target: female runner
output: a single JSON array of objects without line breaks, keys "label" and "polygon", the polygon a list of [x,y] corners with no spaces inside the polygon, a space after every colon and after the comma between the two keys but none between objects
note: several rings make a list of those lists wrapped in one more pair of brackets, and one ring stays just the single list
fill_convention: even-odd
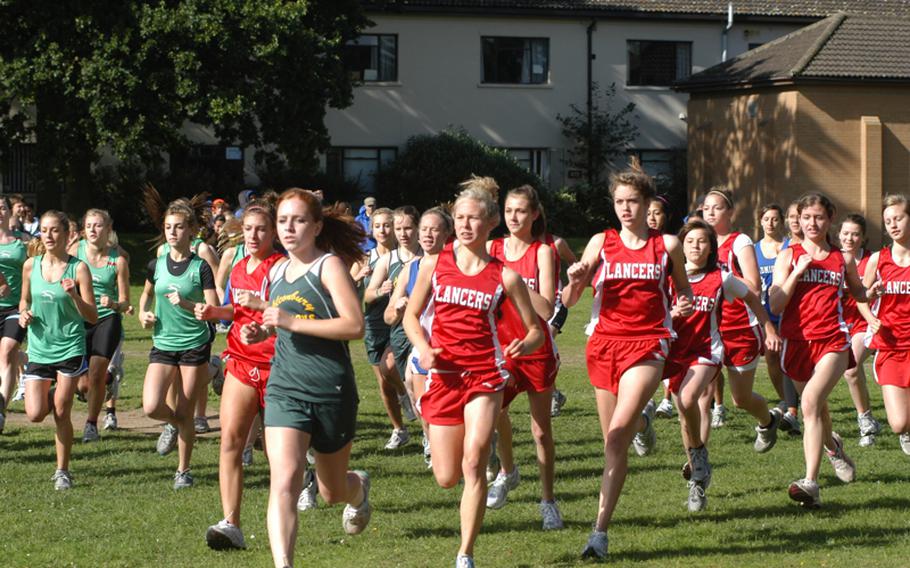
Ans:
[{"label": "female runner", "polygon": [[784,339],[782,351],[782,369],[791,378],[800,394],[804,421],[803,441],[807,475],[789,485],[789,496],[805,507],[814,508],[821,504],[817,480],[822,453],[825,448],[839,480],[850,483],[855,477],[855,464],[846,456],[840,436],[833,432],[827,402],[828,396],[843,373],[854,364],[846,323],[843,319],[840,304],[844,284],[858,302],[867,302],[867,295],[877,293],[878,285],[866,291],[858,277],[852,255],[843,253],[829,243],[828,230],[835,215],[834,205],[824,195],[811,193],[799,199],[798,208],[804,240],[782,251],[776,261],[770,299],[772,312],[781,314],[781,334]]},{"label": "female runner", "polygon": [[270,486],[267,523],[273,560],[276,567],[292,567],[298,522],[297,501],[302,488],[308,448],[313,447],[320,494],[327,503],[347,502],[342,518],[346,534],[362,533],[370,520],[369,477],[365,472],[347,470],[356,427],[358,396],[347,342],[364,336],[363,316],[348,267],[363,255],[358,247],[364,236],[361,229],[336,209],[324,209],[312,192],[296,188],[285,191],[278,200],[277,230],[280,241],[289,254],[289,261],[277,264],[270,277],[269,305],[263,314],[262,324],[253,321],[240,327],[244,343],[258,343],[277,333],[271,374],[266,389],[264,423],[270,469]]},{"label": "female runner", "polygon": [[563,302],[570,307],[576,303],[596,272],[595,291],[586,355],[589,377],[593,386],[604,443],[605,460],[600,491],[598,511],[592,534],[582,552],[583,557],[606,558],[608,545],[607,530],[626,477],[629,446],[637,432],[646,452],[648,443],[653,441],[652,413],[642,413],[663,376],[664,363],[672,336],[667,281],[671,277],[677,291],[677,303],[680,315],[685,317],[692,313],[691,289],[686,278],[684,257],[677,237],[651,231],[646,224],[646,209],[655,195],[654,179],[637,169],[615,174],[611,180],[611,193],[615,210],[622,227],[620,232],[611,229],[591,237],[580,261],[568,269],[569,283],[563,291]]},{"label": "female runner", "polygon": [[40,422],[53,411],[56,428],[56,440],[57,468],[52,479],[56,490],[66,490],[72,487],[73,479],[69,471],[69,466],[73,437],[73,428],[70,415],[77,382],[88,369],[86,354],[85,323],[93,324],[98,320],[92,289],[92,277],[85,264],[65,251],[70,234],[68,220],[64,213],[51,210],[42,215],[40,223],[43,253],[27,260],[23,266],[19,324],[28,328],[28,349],[29,361],[23,377],[26,386],[25,409],[30,422]]},{"label": "female runner", "polygon": [[5,196],[0,196],[0,276],[2,280],[0,287],[0,434],[4,430],[6,408],[10,401],[19,376],[19,347],[26,334],[25,328],[19,325],[19,305],[22,291],[22,267],[28,257],[25,241],[29,240],[29,235],[9,230],[12,213],[9,198]]},{"label": "female runner", "polygon": [[[514,358],[533,353],[542,343],[543,335],[526,287],[520,276],[486,253],[486,242],[490,232],[499,222],[498,206],[494,194],[498,189],[493,179],[475,177],[463,182],[453,208],[456,240],[445,247],[439,255],[423,260],[403,321],[408,336],[420,356],[420,366],[429,370],[427,390],[417,402],[423,417],[429,424],[430,443],[433,450],[432,466],[437,483],[444,488],[453,488],[463,476],[464,484],[460,508],[461,542],[456,562],[458,568],[474,567],[473,552],[485,511],[486,480],[485,473],[494,428],[501,409],[503,392],[509,377],[503,357]],[[497,340],[494,316],[505,296],[513,302],[527,330],[527,334],[502,347]],[[429,339],[418,320],[426,307],[432,319]]]},{"label": "female runner", "polygon": [[[649,228],[662,234],[667,232],[666,229],[669,218],[668,210],[669,208],[669,202],[663,197],[659,195],[649,203],[647,214],[647,223]],[[656,416],[664,418],[672,418],[675,413],[675,409],[672,398],[672,394],[668,387],[666,379],[663,383],[663,396],[655,411]]]},{"label": "female runner", "polygon": [[[777,431],[782,419],[782,412],[776,407],[770,409],[765,399],[753,391],[756,368],[764,349],[762,334],[755,315],[740,299],[734,305],[724,310],[720,329],[724,347],[724,364],[727,368],[732,398],[735,406],[746,410],[758,421],[754,451],[761,453],[766,452],[773,448],[777,439]],[[703,211],[705,221],[713,227],[718,237],[718,263],[721,269],[728,271],[743,279],[757,296],[761,289],[761,281],[752,241],[747,235],[732,231],[733,197],[729,190],[722,188],[712,188],[706,195]]]}]

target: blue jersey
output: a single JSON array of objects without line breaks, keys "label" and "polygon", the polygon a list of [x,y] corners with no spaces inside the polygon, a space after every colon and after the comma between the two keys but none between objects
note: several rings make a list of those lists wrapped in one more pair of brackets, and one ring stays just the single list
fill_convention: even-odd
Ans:
[{"label": "blue jersey", "polygon": [[[755,252],[762,285],[761,296],[761,301],[766,310],[770,319],[775,325],[779,325],[780,316],[771,313],[769,303],[769,290],[773,280],[773,272],[776,258],[768,258],[764,256],[761,247],[761,241],[754,243]],[[781,252],[789,246],[789,238],[785,238],[782,245]]]}]

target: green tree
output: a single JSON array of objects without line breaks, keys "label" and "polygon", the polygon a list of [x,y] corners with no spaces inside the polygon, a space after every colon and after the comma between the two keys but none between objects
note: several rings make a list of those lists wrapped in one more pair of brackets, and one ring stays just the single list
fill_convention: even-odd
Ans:
[{"label": "green tree", "polygon": [[151,2],[136,0],[94,0],[90,2],[60,2],[56,0],[0,0],[0,146],[29,141],[36,142],[38,173],[45,186],[65,185],[65,206],[75,210],[92,201],[92,169],[106,149],[121,160],[138,160],[151,166],[166,152],[188,143],[180,130],[188,121],[211,129],[224,143],[255,147],[260,162],[270,154],[279,153],[295,168],[315,169],[317,152],[329,144],[324,119],[327,106],[342,108],[352,101],[352,86],[343,61],[344,44],[368,24],[357,0],[175,0]]}]

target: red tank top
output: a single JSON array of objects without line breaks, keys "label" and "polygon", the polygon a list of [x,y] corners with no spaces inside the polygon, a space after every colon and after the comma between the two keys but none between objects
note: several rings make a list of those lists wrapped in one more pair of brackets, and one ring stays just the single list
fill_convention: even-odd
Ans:
[{"label": "red tank top", "polygon": [[[730,331],[748,328],[757,324],[757,319],[742,299],[736,299],[733,303],[724,307],[720,331]],[[718,266],[723,270],[731,273],[735,276],[742,278],[743,274],[738,256],[734,253],[733,248],[735,242],[741,233],[733,231],[724,242],[718,246]],[[757,263],[755,272],[758,272]]]},{"label": "red tank top", "polygon": [[[718,268],[706,273],[689,275],[689,281],[693,294],[693,312],[689,317],[675,319],[673,323],[677,337],[672,346],[672,352],[682,355],[698,355],[706,358],[721,359],[723,348],[719,326],[722,311],[730,306],[723,306],[723,289],[724,273]],[[717,356],[712,357],[715,351]]]},{"label": "red tank top", "polygon": [[431,347],[444,350],[437,357],[436,369],[440,371],[493,370],[504,364],[502,351],[496,335],[495,315],[504,297],[502,278],[503,264],[494,257],[477,275],[467,276],[457,267],[453,243],[446,245],[438,257],[432,280],[432,295],[427,310],[431,318]]},{"label": "red tank top", "polygon": [[234,319],[227,337],[227,345],[226,354],[254,365],[269,365],[274,353],[275,336],[270,337],[266,341],[252,345],[244,344],[240,337],[240,331],[242,326],[251,322],[262,323],[262,312],[243,307],[238,304],[234,303],[233,294],[239,290],[247,290],[260,299],[267,301],[270,283],[269,278],[270,271],[275,264],[287,258],[283,254],[273,253],[259,264],[250,274],[246,270],[251,256],[247,256],[238,262],[231,271],[230,278],[231,285],[228,300],[233,306],[234,312]]},{"label": "red tank top", "polygon": [[[844,319],[851,328],[857,325],[865,325],[865,320],[859,312],[855,300],[845,288],[842,301]],[[871,256],[871,251],[863,249],[856,265],[859,276],[862,280],[868,260]]]},{"label": "red tank top", "polygon": [[[525,282],[529,289],[538,292],[540,284],[537,260],[540,247],[545,245],[538,241],[533,242],[522,257],[515,261],[507,261],[504,237],[491,241],[490,255],[499,260],[507,267],[518,273]],[[497,334],[500,345],[507,345],[516,338],[521,339],[525,337],[526,330],[518,311],[510,299],[505,298],[498,315],[497,322]],[[537,316],[538,322],[544,334],[544,344],[533,353],[520,359],[544,359],[556,356],[555,347],[546,321]]]},{"label": "red tank top", "polygon": [[902,267],[896,264],[892,256],[891,247],[881,249],[879,256],[876,275],[883,285],[883,294],[875,303],[873,311],[882,323],[878,332],[873,336],[871,344],[872,349],[893,350],[905,350],[910,349],[910,267]]},{"label": "red tank top", "polygon": [[[845,260],[840,250],[832,249],[824,260],[812,260],[797,284],[793,293],[781,316],[781,336],[786,339],[809,340],[827,339],[840,333],[847,334],[847,327],[843,318],[841,301],[845,276]],[[790,246],[792,251],[791,270],[795,267],[798,258],[806,252],[800,243]]]},{"label": "red tank top", "polygon": [[596,334],[610,339],[633,340],[653,339],[673,337],[668,280],[668,275],[671,270],[669,256],[665,248],[663,237],[659,232],[651,230],[644,246],[636,250],[627,248],[616,230],[605,230],[603,247],[600,253],[600,264],[593,284],[595,297],[593,302],[591,319],[586,330],[589,335]]}]

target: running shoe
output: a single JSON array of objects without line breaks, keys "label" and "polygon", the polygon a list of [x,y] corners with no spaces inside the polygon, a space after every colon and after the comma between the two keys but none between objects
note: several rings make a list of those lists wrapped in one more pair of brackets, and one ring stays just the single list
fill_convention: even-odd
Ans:
[{"label": "running shoe", "polygon": [[16,401],[24,401],[25,395],[25,386],[24,382],[20,379],[18,384],[17,389],[13,396],[11,400],[15,402]]},{"label": "running shoe", "polygon": [[172,452],[175,448],[177,444],[178,432],[176,428],[169,424],[165,424],[162,434],[158,438],[156,449],[160,456],[164,456]]},{"label": "running shoe", "polygon": [[500,509],[506,504],[508,492],[516,488],[520,481],[520,473],[516,465],[510,473],[499,472],[496,478],[489,489],[486,502],[486,507],[492,509]]},{"label": "running shoe", "polygon": [[669,398],[664,398],[657,407],[655,412],[656,416],[667,419],[672,418],[675,414],[675,409],[671,399]]},{"label": "running shoe", "polygon": [[644,409],[642,415],[646,423],[644,430],[635,434],[633,441],[634,450],[638,456],[647,456],[653,449],[656,443],[656,433],[653,427],[653,420],[656,406],[653,400],[649,400]]},{"label": "running shoe", "polygon": [[241,529],[224,518],[218,523],[209,527],[206,532],[205,537],[207,545],[214,550],[221,550],[242,549],[246,548],[244,537]]},{"label": "running shoe", "polygon": [[584,560],[589,558],[601,560],[606,558],[608,550],[608,537],[606,532],[593,530],[590,535],[586,544],[582,551],[581,556]]},{"label": "running shoe", "polygon": [[414,410],[410,397],[406,392],[398,397],[404,418],[409,421],[413,421],[417,420],[417,416]]},{"label": "running shoe", "polygon": [[862,414],[858,414],[857,419],[860,435],[859,444],[862,448],[871,446],[875,443],[876,435],[880,433],[881,429],[881,425],[872,415],[871,409]]},{"label": "running shoe", "polygon": [[103,429],[112,431],[118,429],[118,420],[116,414],[112,413],[106,413],[103,422]]},{"label": "running shoe", "polygon": [[84,428],[82,440],[84,444],[101,440],[97,425],[86,421]]},{"label": "running shoe", "polygon": [[247,445],[244,449],[242,453],[242,466],[247,467],[251,466],[253,463],[253,450],[252,445]]},{"label": "running shoe", "polygon": [[684,480],[687,481],[691,480],[692,471],[690,463],[687,460],[682,467],[681,474]]},{"label": "running shoe", "polygon": [[189,469],[182,471],[178,470],[175,474],[174,479],[174,483],[173,488],[176,490],[184,489],[193,487],[194,481]]},{"label": "running shoe", "polygon": [[363,490],[363,500],[361,504],[355,507],[349,504],[345,506],[342,519],[344,531],[350,535],[356,535],[361,533],[366,527],[370,520],[372,512],[372,508],[369,502],[370,480],[369,475],[364,471],[353,471],[361,479]]},{"label": "running shoe", "polygon": [[706,491],[709,486],[712,476],[712,468],[708,459],[708,449],[703,445],[701,448],[693,448],[689,450],[692,464],[690,472],[690,476],[687,480],[691,479],[691,481],[701,484]]},{"label": "running shoe", "polygon": [[555,417],[561,414],[561,410],[566,403],[567,399],[566,395],[559,390],[554,388],[551,399],[551,417]]},{"label": "running shoe", "polygon": [[559,530],[564,528],[564,526],[561,513],[555,500],[553,501],[542,501],[539,503],[539,507],[542,517],[542,526],[543,530]]},{"label": "running shoe", "polygon": [[422,439],[423,455],[425,462],[428,467],[432,467],[431,454],[430,442],[428,437],[424,434]]},{"label": "running shoe", "polygon": [[52,481],[54,481],[54,486],[55,490],[68,490],[72,488],[73,484],[73,478],[68,470],[57,469],[52,477]]},{"label": "running shoe", "polygon": [[206,416],[198,416],[194,418],[194,429],[197,434],[204,434],[210,431],[210,427]]},{"label": "running shoe", "polygon": [[825,448],[827,457],[832,465],[839,480],[845,483],[849,483],[855,480],[855,464],[845,453],[842,438],[835,432],[831,432],[835,443],[835,449]]},{"label": "running shoe", "polygon": [[801,436],[801,425],[798,416],[784,411],[779,429],[780,430],[786,432],[792,437],[797,437]]},{"label": "running shoe", "polygon": [[410,438],[409,431],[405,428],[400,429],[394,429],[388,441],[384,447],[387,450],[396,450],[405,445],[409,442]]},{"label": "running shoe", "polygon": [[726,426],[727,411],[723,404],[715,406],[712,410],[711,424],[711,428],[720,428]]},{"label": "running shoe", "polygon": [[308,468],[304,477],[304,487],[298,499],[297,507],[299,511],[307,511],[317,508],[318,504],[317,500],[318,490],[318,485],[315,474],[312,468]]},{"label": "running shoe", "polygon": [[108,374],[108,380],[106,386],[106,400],[116,400],[119,396],[119,392],[123,379],[124,375],[122,367],[109,367]]},{"label": "running shoe", "polygon": [[810,509],[818,509],[821,505],[820,494],[817,482],[806,479],[802,479],[794,481],[790,484],[788,492],[791,499],[798,502],[802,507]]},{"label": "running shoe", "polygon": [[498,432],[494,431],[491,441],[490,457],[489,458],[486,470],[486,479],[488,484],[492,483],[496,478],[501,467],[501,463],[497,452],[498,436]]},{"label": "running shoe", "polygon": [[212,372],[212,387],[217,396],[221,396],[225,380],[223,369],[223,363],[220,357],[216,355],[211,355],[210,364]]},{"label": "running shoe", "polygon": [[777,432],[782,419],[782,413],[776,406],[770,410],[771,423],[765,427],[759,425],[755,427],[756,435],[756,439],[754,443],[754,450],[759,453],[764,453],[770,451],[776,443],[777,439]]},{"label": "running shoe", "polygon": [[688,495],[687,504],[688,511],[693,513],[705,510],[707,501],[704,484],[693,480],[688,482],[688,487],[689,491]]},{"label": "running shoe", "polygon": [[472,556],[460,554],[456,556],[455,568],[475,568],[475,564]]},{"label": "running shoe", "polygon": [[902,450],[906,455],[910,455],[910,432],[907,432],[900,434],[899,439],[900,446]]}]

